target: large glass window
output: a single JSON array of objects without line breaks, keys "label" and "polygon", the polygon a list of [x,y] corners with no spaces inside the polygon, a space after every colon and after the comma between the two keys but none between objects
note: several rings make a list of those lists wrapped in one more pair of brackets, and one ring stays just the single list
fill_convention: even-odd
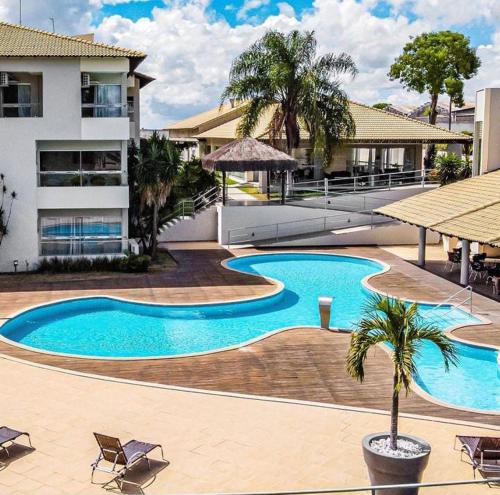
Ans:
[{"label": "large glass window", "polygon": [[117,150],[111,150],[109,151],[40,151],[40,176],[39,185],[44,187],[57,186],[116,186],[122,184],[121,163],[121,151]]},{"label": "large glass window", "polygon": [[40,217],[40,255],[45,256],[82,255],[117,254],[123,252],[124,239],[122,237],[122,226],[120,217],[112,216],[65,216],[61,217]]},{"label": "large glass window", "polygon": [[89,87],[82,88],[82,117],[120,117],[125,116],[126,108],[122,105],[121,96],[121,84],[94,84]]}]

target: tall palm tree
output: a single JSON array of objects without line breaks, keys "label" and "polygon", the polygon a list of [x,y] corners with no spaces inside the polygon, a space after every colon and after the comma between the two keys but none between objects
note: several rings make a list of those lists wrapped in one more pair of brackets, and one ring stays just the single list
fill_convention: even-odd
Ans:
[{"label": "tall palm tree", "polygon": [[419,348],[425,340],[432,342],[439,348],[443,357],[445,370],[448,371],[450,364],[456,364],[458,360],[455,345],[435,326],[429,323],[425,323],[419,313],[417,303],[408,303],[399,299],[375,294],[368,301],[364,310],[364,316],[358,324],[357,329],[352,333],[350,347],[347,358],[347,371],[354,378],[361,382],[364,378],[364,365],[369,349],[373,346],[380,343],[388,344],[392,351],[393,373],[393,388],[391,414],[390,445],[393,450],[397,450],[399,399],[400,392],[403,387],[408,395],[416,371],[415,357],[419,354]]},{"label": "tall palm tree", "polygon": [[172,142],[154,132],[141,149],[138,154],[136,168],[136,175],[137,187],[140,197],[140,208],[143,209],[145,205],[152,207],[152,225],[150,235],[151,256],[154,260],[157,255],[158,214],[160,209],[166,202],[171,192],[180,164],[180,157],[179,153]]},{"label": "tall palm tree", "polygon": [[315,152],[323,151],[324,164],[330,164],[333,148],[355,132],[355,125],[349,110],[349,104],[346,93],[341,89],[339,77],[346,75],[354,76],[358,73],[355,64],[349,55],[343,53],[336,55],[330,53],[317,57],[317,43],[314,32],[300,32],[295,30],[287,34],[276,31],[269,31],[234,60],[231,68],[229,82],[221,97],[222,103],[228,99],[246,102],[238,131],[240,136],[249,136],[256,128],[262,115],[270,111],[272,116],[268,131],[271,143],[276,146],[281,139],[284,131],[286,136],[286,146],[289,154],[299,146],[301,127],[309,132],[311,143]]}]

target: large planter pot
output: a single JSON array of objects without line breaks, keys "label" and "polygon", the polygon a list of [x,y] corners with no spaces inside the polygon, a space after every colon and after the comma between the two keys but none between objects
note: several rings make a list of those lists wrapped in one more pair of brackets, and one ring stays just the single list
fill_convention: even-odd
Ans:
[{"label": "large planter pot", "polygon": [[[376,433],[364,437],[362,442],[364,459],[368,468],[370,480],[372,485],[388,485],[418,483],[421,481],[423,472],[427,466],[431,449],[430,445],[425,441],[419,438],[407,435],[399,435],[398,438],[412,441],[421,445],[423,452],[415,457],[407,458],[400,458],[394,457],[375,451],[370,445],[372,441],[382,438],[387,438],[390,433]],[[407,488],[405,489],[375,490],[376,495],[418,495],[418,488]]]}]

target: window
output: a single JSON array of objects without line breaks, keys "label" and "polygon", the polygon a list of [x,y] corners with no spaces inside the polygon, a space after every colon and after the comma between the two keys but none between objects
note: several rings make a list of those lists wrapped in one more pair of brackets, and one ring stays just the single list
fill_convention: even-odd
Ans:
[{"label": "window", "polygon": [[42,76],[25,73],[6,73],[6,86],[0,87],[0,117],[8,118],[9,117],[37,117],[42,116],[41,96],[42,94]]},{"label": "window", "polygon": [[82,88],[82,117],[120,117],[124,116],[121,98],[121,84],[99,84],[93,84],[89,87]]},{"label": "window", "polygon": [[39,185],[43,187],[108,186],[117,186],[122,185],[121,160],[121,151],[113,150],[109,151],[40,151],[40,162]]},{"label": "window", "polygon": [[41,256],[84,255],[119,254],[123,252],[122,226],[120,217],[112,216],[63,216],[59,217],[40,217],[40,252]]}]

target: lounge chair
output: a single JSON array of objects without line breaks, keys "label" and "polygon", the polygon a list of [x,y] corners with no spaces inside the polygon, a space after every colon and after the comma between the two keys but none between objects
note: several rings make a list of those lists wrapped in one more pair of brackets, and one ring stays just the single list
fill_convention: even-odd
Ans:
[{"label": "lounge chair", "polygon": [[500,437],[461,436],[455,438],[462,444],[461,451],[461,460],[465,454],[473,469],[474,478],[477,470],[485,478],[500,478]]},{"label": "lounge chair", "polygon": [[[150,470],[151,468],[149,459],[146,455],[153,450],[159,448],[161,452],[161,457],[165,462],[162,446],[159,444],[152,444],[135,440],[131,440],[123,445],[118,438],[97,433],[93,433],[100,449],[100,452],[95,462],[91,465],[92,469],[91,480],[93,482],[94,473],[97,470],[116,475],[117,478],[123,478],[129,469],[131,469],[140,459],[145,459]],[[101,466],[102,460],[111,463],[111,467]]]},{"label": "lounge chair", "polygon": [[4,451],[10,458],[10,454],[7,448],[14,444],[16,439],[21,436],[26,436],[28,439],[29,445],[31,449],[33,448],[31,443],[31,439],[29,433],[25,432],[18,431],[10,428],[6,426],[0,426],[0,451]]}]

